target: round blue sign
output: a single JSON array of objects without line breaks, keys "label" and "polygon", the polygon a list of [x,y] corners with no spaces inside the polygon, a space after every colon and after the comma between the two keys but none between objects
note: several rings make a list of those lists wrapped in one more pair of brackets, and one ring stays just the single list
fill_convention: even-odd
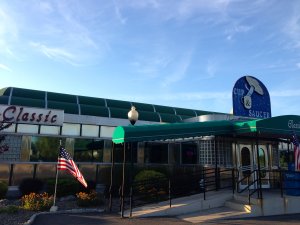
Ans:
[{"label": "round blue sign", "polygon": [[251,76],[242,77],[235,83],[232,94],[233,102],[233,114],[237,116],[249,117],[258,118],[271,118],[271,108],[269,92],[261,81]]}]

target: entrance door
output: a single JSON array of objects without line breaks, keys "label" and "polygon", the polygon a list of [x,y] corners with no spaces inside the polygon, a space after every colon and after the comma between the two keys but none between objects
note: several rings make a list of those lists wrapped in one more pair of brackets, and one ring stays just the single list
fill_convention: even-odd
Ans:
[{"label": "entrance door", "polygon": [[[237,165],[239,170],[239,181],[244,180],[240,183],[239,184],[239,188],[242,189],[248,186],[248,182],[250,183],[249,184],[256,180],[257,176],[257,174],[256,173],[252,173],[252,171],[258,169],[257,156],[256,146],[253,149],[252,145],[243,144],[239,144],[238,147],[237,161]],[[262,188],[268,188],[270,187],[269,180],[269,174],[267,171],[269,167],[269,163],[268,159],[267,148],[265,145],[259,145],[259,153],[260,167],[262,183]],[[257,182],[256,182],[251,185],[250,184],[250,189],[257,188],[258,186]],[[243,178],[249,177],[249,180]]]},{"label": "entrance door", "polygon": [[[251,145],[247,145],[241,144],[238,146],[237,163],[239,173],[238,181],[243,181],[239,183],[239,188],[242,189],[248,186],[248,182],[251,183],[255,178],[253,173],[250,173],[253,171],[254,159],[253,155],[252,146]],[[249,177],[249,180],[243,178]],[[253,185],[251,185],[250,188],[253,188]]]},{"label": "entrance door", "polygon": [[[258,152],[259,156],[260,170],[261,171],[260,173],[262,185],[262,188],[270,188],[269,175],[269,171],[268,173],[269,167],[269,160],[268,156],[267,147],[264,145],[260,145],[258,146],[259,150]],[[255,151],[255,158],[257,162],[257,151]]]}]

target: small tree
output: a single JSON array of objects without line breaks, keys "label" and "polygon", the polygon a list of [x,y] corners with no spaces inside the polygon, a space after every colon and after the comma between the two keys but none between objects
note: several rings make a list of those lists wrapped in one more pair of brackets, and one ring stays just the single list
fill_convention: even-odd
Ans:
[{"label": "small tree", "polygon": [[[5,139],[5,135],[0,134],[0,154],[1,154],[9,150],[9,146],[6,144],[2,145],[2,143]],[[12,125],[12,123],[7,123],[3,121],[1,122],[0,123],[0,131],[4,130],[5,129],[6,129]]]}]

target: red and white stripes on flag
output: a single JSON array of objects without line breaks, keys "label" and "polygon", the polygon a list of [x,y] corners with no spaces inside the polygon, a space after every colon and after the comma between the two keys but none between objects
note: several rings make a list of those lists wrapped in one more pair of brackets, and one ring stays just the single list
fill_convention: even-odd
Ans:
[{"label": "red and white stripes on flag", "polygon": [[60,150],[58,160],[57,169],[60,170],[66,170],[74,176],[83,186],[87,187],[87,184],[83,176],[76,165],[71,156],[63,147],[60,147]]},{"label": "red and white stripes on flag", "polygon": [[300,171],[300,154],[299,141],[296,134],[294,133],[293,135],[292,142],[294,146],[294,150],[295,166],[295,171]]}]

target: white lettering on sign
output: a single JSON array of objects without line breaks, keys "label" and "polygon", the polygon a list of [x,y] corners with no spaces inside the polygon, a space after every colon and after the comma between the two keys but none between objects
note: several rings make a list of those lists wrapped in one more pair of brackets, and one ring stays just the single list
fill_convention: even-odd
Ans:
[{"label": "white lettering on sign", "polygon": [[294,123],[294,121],[293,120],[289,120],[288,123],[288,127],[294,129],[300,129],[300,123],[298,122],[299,123]]},{"label": "white lettering on sign", "polygon": [[262,118],[270,118],[270,114],[269,112],[259,111],[253,110],[249,110],[249,117]]},{"label": "white lettering on sign", "polygon": [[36,108],[32,108],[20,106],[11,105],[11,106],[4,105],[0,105],[0,117],[1,121],[17,123],[26,123],[37,124],[58,125],[62,125],[64,120],[64,111],[62,110],[44,109]]},{"label": "white lettering on sign", "polygon": [[233,88],[235,89],[233,91],[234,95],[239,95],[243,96],[245,91],[244,90],[244,89]]}]

